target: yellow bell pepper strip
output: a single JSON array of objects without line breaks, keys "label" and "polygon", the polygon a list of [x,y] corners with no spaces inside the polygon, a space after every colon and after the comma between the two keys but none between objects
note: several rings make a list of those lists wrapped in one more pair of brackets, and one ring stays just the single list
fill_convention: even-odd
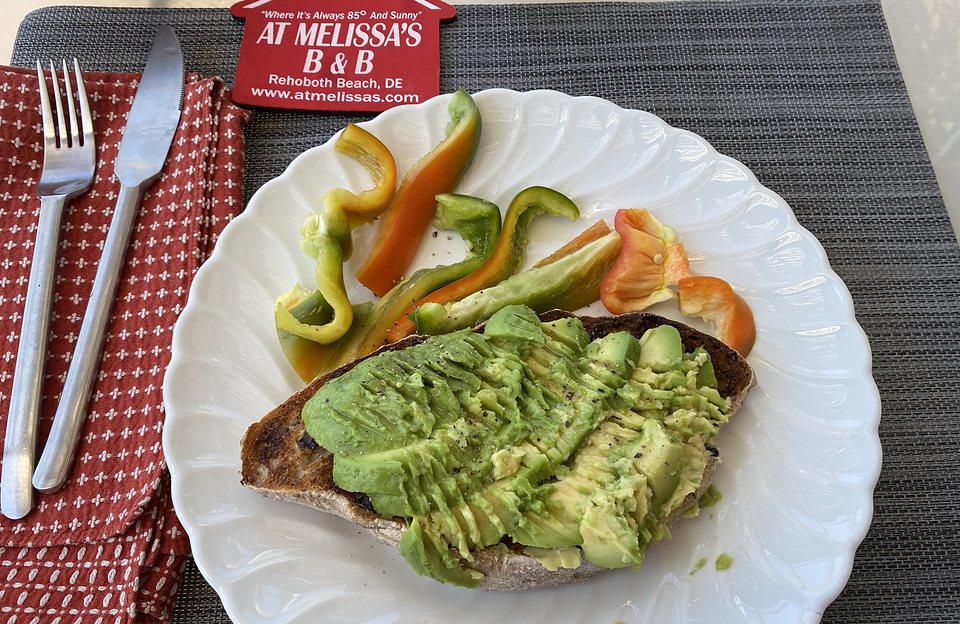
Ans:
[{"label": "yellow bell pepper strip", "polygon": [[275,307],[277,327],[296,335],[323,344],[330,344],[344,335],[353,323],[353,309],[346,294],[343,278],[343,256],[338,238],[349,234],[349,227],[343,211],[325,210],[319,215],[309,212],[301,232],[301,250],[318,262],[315,272],[318,290],[333,311],[333,318],[328,322],[318,325],[310,325],[300,322],[283,306],[278,303]]},{"label": "yellow bell pepper strip", "polygon": [[729,283],[717,277],[701,276],[692,276],[680,280],[678,286],[679,309],[684,316],[700,317],[711,327],[713,335],[745,357],[753,348],[756,338],[756,329],[753,314],[747,302],[733,290]]},{"label": "yellow bell pepper strip", "polygon": [[644,209],[627,209],[618,211],[615,217],[615,229],[623,239],[623,251],[601,284],[601,301],[612,314],[640,311],[654,304],[677,296],[670,288],[683,278],[690,275],[688,261],[682,245],[676,241],[676,235],[672,229],[664,226]]},{"label": "yellow bell pepper strip", "polygon": [[454,94],[447,108],[452,119],[446,128],[446,138],[424,157],[407,173],[382,219],[382,226],[375,246],[356,274],[358,281],[381,298],[399,282],[412,261],[424,234],[435,213],[436,195],[453,191],[473,157],[479,142],[482,126],[480,113],[471,96],[462,89]]},{"label": "yellow bell pepper strip", "polygon": [[465,259],[456,264],[421,269],[397,285],[375,304],[369,317],[370,322],[350,333],[335,363],[344,363],[371,353],[388,342],[387,334],[409,309],[411,302],[418,300],[429,293],[472,272],[486,260],[494,249],[501,231],[500,208],[489,201],[464,195],[444,194],[437,196],[438,207],[433,223],[438,230],[456,230],[467,244],[468,250]]},{"label": "yellow bell pepper strip", "polygon": [[[297,374],[304,382],[308,382],[329,369],[328,364],[337,353],[336,344],[325,345],[300,337],[277,326],[277,334],[283,353]],[[299,322],[305,325],[321,325],[329,322],[333,317],[333,310],[317,290],[309,290],[297,283],[292,290],[278,298],[277,304],[290,314]],[[370,312],[372,302],[354,306],[355,323],[362,322]]]},{"label": "yellow bell pepper strip", "polygon": [[424,297],[408,308],[405,314],[398,320],[396,328],[389,333],[388,340],[394,342],[416,331],[416,324],[407,317],[417,308],[429,302],[443,304],[460,300],[476,292],[494,285],[515,274],[523,261],[528,240],[527,233],[529,224],[534,217],[541,214],[565,216],[574,222],[579,216],[579,209],[566,195],[545,187],[535,186],[523,190],[515,196],[505,215],[501,232],[495,248],[483,264],[470,274]]},{"label": "yellow bell pepper strip", "polygon": [[444,305],[437,303],[426,303],[413,313],[419,334],[438,335],[474,326],[508,305],[521,304],[540,312],[556,308],[568,301],[589,303],[599,298],[601,278],[617,260],[622,245],[619,234],[613,232],[546,266],[519,273],[494,286],[479,291],[462,300]]},{"label": "yellow bell pepper strip", "polygon": [[[395,160],[389,149],[374,135],[354,124],[348,124],[338,137],[334,145],[334,149],[360,163],[367,171],[375,187],[361,192],[359,195],[342,188],[333,189],[324,194],[323,203],[326,209],[337,209],[347,213],[351,230],[375,219],[389,207],[395,195],[397,180],[397,169]],[[352,243],[349,249],[343,248],[345,261],[352,255]]]}]

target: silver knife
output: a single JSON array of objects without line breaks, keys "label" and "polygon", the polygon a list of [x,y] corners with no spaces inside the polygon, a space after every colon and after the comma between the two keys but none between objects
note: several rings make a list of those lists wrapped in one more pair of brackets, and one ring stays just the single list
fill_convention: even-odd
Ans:
[{"label": "silver knife", "polygon": [[159,176],[171,146],[180,119],[184,80],[181,50],[175,34],[169,26],[160,25],[127,120],[115,165],[115,174],[121,184],[119,194],[77,342],[51,430],[33,477],[33,487],[42,492],[54,492],[62,486],[69,472],[79,439],[94,379],[99,367],[106,326],[109,320],[123,263],[143,194]]}]

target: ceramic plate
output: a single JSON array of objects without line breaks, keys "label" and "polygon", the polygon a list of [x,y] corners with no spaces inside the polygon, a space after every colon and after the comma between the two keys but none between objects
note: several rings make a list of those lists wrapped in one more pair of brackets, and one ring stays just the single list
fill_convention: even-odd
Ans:
[{"label": "ceramic plate", "polygon": [[[867,339],[855,319],[851,297],[813,236],[799,225],[786,203],[735,160],[720,155],[701,137],[672,127],[649,113],[622,109],[604,100],[541,91],[522,93],[495,89],[475,95],[483,117],[483,141],[458,191],[484,197],[505,208],[516,193],[532,184],[554,187],[578,203],[584,217],[575,224],[558,217],[539,217],[533,222],[527,265],[546,255],[599,218],[611,223],[617,208],[645,207],[677,232],[690,257],[693,273],[720,276],[735,286],[754,311],[759,336],[749,359],[759,380],[745,406],[716,439],[724,460],[714,481],[724,496],[716,506],[675,526],[672,539],[652,548],[640,571],[616,570],[576,585],[522,593],[498,593],[454,588],[415,575],[398,554],[348,522],[302,506],[265,499],[239,485],[239,444],[245,429],[303,385],[285,361],[275,337],[272,302],[297,281],[312,285],[313,262],[298,249],[300,224],[328,189],[341,186],[358,192],[371,184],[362,167],[332,150],[332,140],[295,158],[284,174],[260,188],[243,214],[227,227],[212,257],[198,273],[174,334],[173,356],[163,385],[167,412],[164,446],[172,476],[175,507],[189,534],[197,563],[235,622],[491,623],[815,622],[847,581],[855,550],[868,528],[881,455],[877,430],[880,408]],[[394,152],[402,174],[441,140],[448,119],[446,95],[420,105],[394,108],[365,125]],[[414,268],[459,260],[465,251],[457,236],[426,235]],[[357,252],[348,267],[350,296],[357,303],[371,296],[351,279],[376,231],[372,225],[357,231]],[[651,310],[679,320],[675,302],[664,302]],[[734,559],[731,568],[716,572],[713,562],[724,552]],[[597,303],[585,312],[606,313]],[[692,575],[701,558],[707,565]]]}]

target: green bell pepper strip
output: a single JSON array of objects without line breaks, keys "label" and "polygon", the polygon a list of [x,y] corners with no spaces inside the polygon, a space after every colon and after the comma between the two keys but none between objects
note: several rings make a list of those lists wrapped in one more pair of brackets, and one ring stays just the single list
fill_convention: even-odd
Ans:
[{"label": "green bell pepper strip", "polygon": [[493,203],[476,197],[454,194],[441,194],[436,197],[437,209],[432,224],[439,230],[456,230],[467,244],[468,250],[465,259],[455,264],[421,269],[397,285],[375,304],[371,312],[362,323],[357,321],[340,343],[338,355],[328,364],[330,369],[370,353],[387,343],[387,334],[406,313],[410,304],[434,290],[471,273],[487,259],[496,246],[501,230],[500,209]]},{"label": "green bell pepper strip", "polygon": [[527,233],[529,224],[536,215],[545,214],[568,217],[572,222],[579,218],[579,211],[576,205],[564,195],[547,187],[533,186],[518,193],[512,201],[505,215],[501,235],[493,251],[484,263],[470,274],[418,300],[408,308],[388,337],[392,343],[415,332],[416,326],[408,317],[415,309],[429,302],[441,304],[461,300],[474,293],[494,285],[515,274],[523,261],[528,240]]},{"label": "green bell pepper strip", "polygon": [[508,305],[521,304],[540,312],[563,306],[567,309],[575,309],[599,299],[600,281],[619,256],[622,243],[618,233],[611,233],[548,265],[519,273],[494,286],[482,290],[460,301],[446,304],[427,303],[412,313],[419,334],[437,335],[475,326]]}]

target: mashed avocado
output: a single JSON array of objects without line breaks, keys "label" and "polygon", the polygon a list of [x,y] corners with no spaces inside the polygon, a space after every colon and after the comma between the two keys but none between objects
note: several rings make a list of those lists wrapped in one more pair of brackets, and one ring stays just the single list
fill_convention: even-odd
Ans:
[{"label": "mashed avocado", "polygon": [[506,538],[530,548],[546,566],[574,565],[573,548],[591,562],[607,567],[640,566],[647,543],[670,535],[659,522],[700,486],[707,455],[705,447],[730,405],[718,394],[709,355],[701,349],[685,354],[677,329],[665,325],[648,331],[640,340],[622,331],[591,341],[577,318],[544,323],[528,307],[510,306],[492,317],[481,334],[466,330],[430,339],[418,345],[365,360],[349,372],[325,384],[302,410],[306,429],[315,440],[334,454],[333,480],[344,490],[365,493],[380,515],[405,517],[409,526],[401,541],[401,553],[419,574],[462,586],[475,587],[483,575],[464,566],[475,550],[498,544]]},{"label": "mashed avocado", "polygon": [[689,571],[689,575],[692,576],[698,571],[702,569],[707,563],[707,558],[701,558],[695,565],[693,570]]}]

